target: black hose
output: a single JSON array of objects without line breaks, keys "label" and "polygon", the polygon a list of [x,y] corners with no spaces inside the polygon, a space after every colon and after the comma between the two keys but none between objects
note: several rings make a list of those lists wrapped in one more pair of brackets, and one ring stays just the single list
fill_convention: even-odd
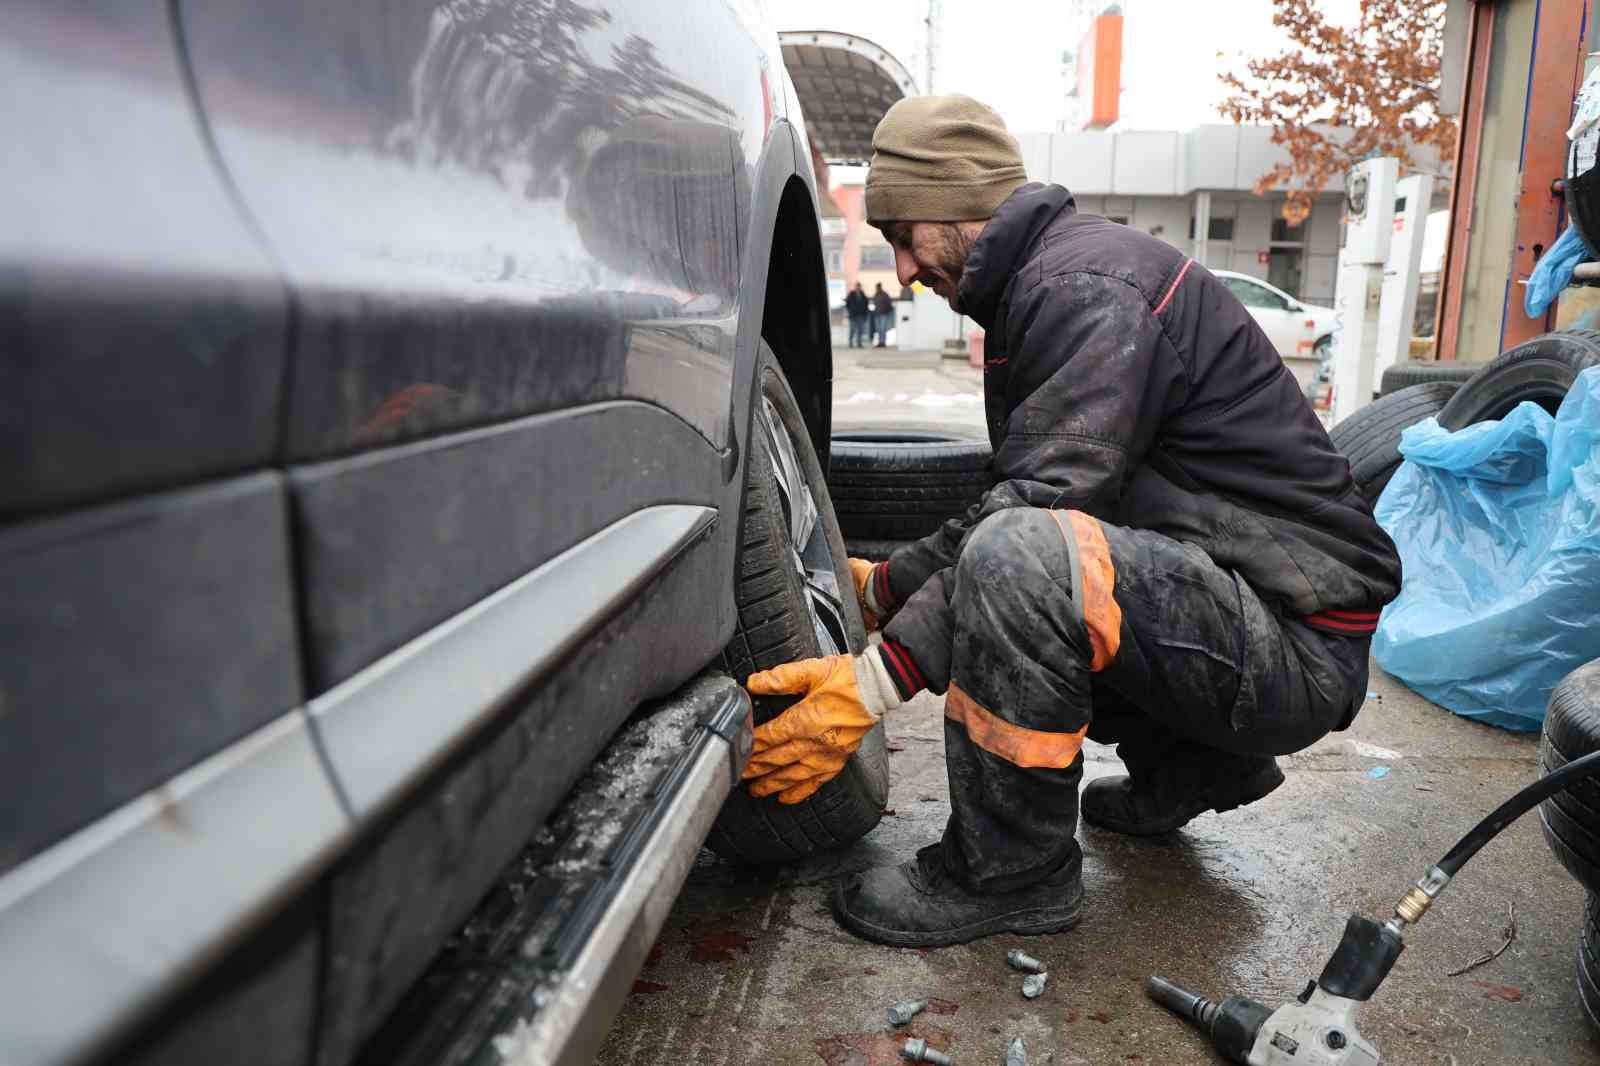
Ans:
[{"label": "black hose", "polygon": [[1457,842],[1436,866],[1452,878],[1486,844],[1519,817],[1540,802],[1580,779],[1600,773],[1600,750],[1572,761],[1523,788],[1493,811]]}]

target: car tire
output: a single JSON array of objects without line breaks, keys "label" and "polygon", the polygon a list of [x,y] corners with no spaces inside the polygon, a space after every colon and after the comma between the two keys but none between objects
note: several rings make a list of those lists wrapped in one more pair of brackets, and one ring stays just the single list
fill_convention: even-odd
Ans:
[{"label": "car tire", "polygon": [[1580,1001],[1592,1027],[1600,1033],[1600,895],[1591,892],[1587,898],[1583,928],[1580,937],[1577,955],[1577,983]]},{"label": "car tire", "polygon": [[[1591,892],[1600,892],[1600,778],[1591,777],[1578,781],[1540,803],[1540,816],[1547,844],[1564,867]],[[1545,775],[1600,748],[1600,659],[1572,671],[1552,692],[1542,731],[1540,747],[1540,768]]]},{"label": "car tire", "polygon": [[1375,504],[1402,461],[1399,445],[1403,430],[1427,418],[1436,416],[1459,387],[1455,382],[1436,381],[1412,386],[1373,401],[1333,427],[1329,435],[1334,445],[1347,459],[1358,490],[1369,504]]},{"label": "car tire", "polygon": [[991,486],[992,452],[988,442],[916,430],[874,430],[833,436],[828,481],[844,536],[851,541],[905,541],[918,539],[938,529],[946,519],[960,515]]},{"label": "car tire", "polygon": [[1386,396],[1416,385],[1439,382],[1462,384],[1484,368],[1485,364],[1455,361],[1417,360],[1405,360],[1394,364],[1384,370],[1380,379],[1380,396]]},{"label": "car tire", "polygon": [[1441,426],[1452,432],[1483,421],[1502,418],[1521,402],[1529,399],[1554,414],[1581,371],[1600,365],[1600,331],[1572,330],[1545,334],[1510,350],[1486,365],[1463,384],[1438,415]]},{"label": "car tire", "polygon": [[[741,684],[750,673],[800,659],[859,651],[866,646],[866,635],[829,493],[798,405],[770,352],[763,349],[757,409],[753,412],[735,587],[737,629],[724,654],[728,670]],[[723,857],[747,864],[780,863],[843,847],[869,832],[880,821],[888,795],[889,775],[887,746],[882,724],[869,731],[842,771],[803,803],[787,805],[772,797],[756,798],[740,783],[729,796],[707,839],[707,846]],[[754,699],[754,717],[759,726],[797,702],[789,696]],[[805,520],[807,500],[815,520]]]}]

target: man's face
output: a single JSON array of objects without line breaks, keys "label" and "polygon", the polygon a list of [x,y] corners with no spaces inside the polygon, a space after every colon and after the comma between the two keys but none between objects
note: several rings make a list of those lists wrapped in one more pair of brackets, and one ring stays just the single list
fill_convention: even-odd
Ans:
[{"label": "man's face", "polygon": [[953,305],[967,257],[983,226],[983,222],[917,222],[895,221],[883,225],[883,233],[895,251],[897,276],[904,287],[919,281]]}]

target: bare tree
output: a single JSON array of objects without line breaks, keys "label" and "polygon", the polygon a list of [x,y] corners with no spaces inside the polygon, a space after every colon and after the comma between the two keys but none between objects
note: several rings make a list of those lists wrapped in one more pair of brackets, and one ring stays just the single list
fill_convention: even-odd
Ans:
[{"label": "bare tree", "polygon": [[1334,177],[1369,155],[1393,155],[1405,165],[1416,165],[1412,154],[1422,145],[1434,145],[1443,159],[1454,150],[1456,126],[1437,111],[1445,0],[1361,0],[1359,20],[1352,28],[1330,24],[1315,0],[1275,0],[1274,24],[1286,30],[1293,47],[1275,56],[1248,60],[1244,74],[1225,74],[1222,80],[1233,92],[1219,109],[1236,123],[1272,126],[1272,142],[1286,148],[1290,158],[1259,177],[1254,189],[1259,196],[1278,188],[1288,192],[1282,215],[1296,224],[1309,214],[1314,197]]}]

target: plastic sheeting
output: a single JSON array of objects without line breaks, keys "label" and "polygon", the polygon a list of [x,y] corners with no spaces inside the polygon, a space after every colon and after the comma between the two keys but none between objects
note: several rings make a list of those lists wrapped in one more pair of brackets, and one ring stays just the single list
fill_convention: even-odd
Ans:
[{"label": "plastic sheeting", "polygon": [[1540,317],[1571,282],[1576,268],[1579,264],[1592,258],[1576,227],[1570,225],[1540,258],[1528,280],[1525,295],[1525,312],[1530,317]]},{"label": "plastic sheeting", "polygon": [[1600,367],[1583,372],[1555,416],[1526,401],[1503,419],[1448,433],[1431,418],[1404,431],[1400,448],[1405,460],[1378,501],[1376,517],[1398,546],[1403,562],[1402,594],[1384,610],[1372,649],[1379,665],[1425,697],[1461,715],[1513,730],[1538,729],[1552,688],[1572,669],[1600,656]]}]

